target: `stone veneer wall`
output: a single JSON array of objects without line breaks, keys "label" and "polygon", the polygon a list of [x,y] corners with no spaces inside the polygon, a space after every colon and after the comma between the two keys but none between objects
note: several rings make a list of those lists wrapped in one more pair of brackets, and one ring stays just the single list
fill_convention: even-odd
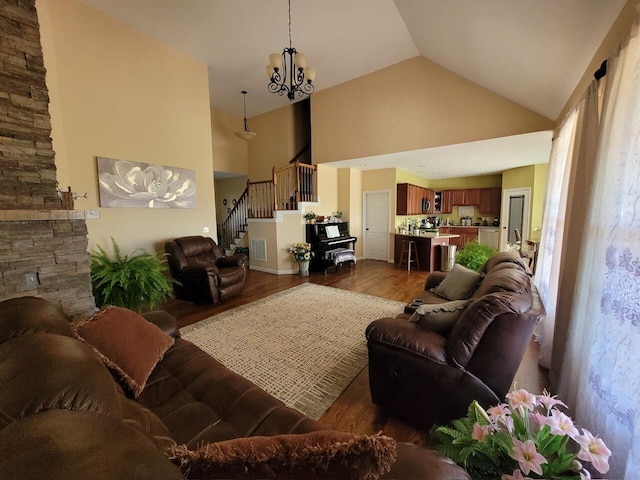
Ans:
[{"label": "stone veneer wall", "polygon": [[[0,273],[0,300],[27,295],[43,297],[59,305],[71,317],[85,316],[95,311],[95,303],[91,292],[87,234],[83,212],[63,210],[56,183],[55,155],[52,147],[50,118],[48,110],[48,94],[35,0],[0,0]],[[35,272],[38,276],[38,286],[27,287],[25,274]]]}]

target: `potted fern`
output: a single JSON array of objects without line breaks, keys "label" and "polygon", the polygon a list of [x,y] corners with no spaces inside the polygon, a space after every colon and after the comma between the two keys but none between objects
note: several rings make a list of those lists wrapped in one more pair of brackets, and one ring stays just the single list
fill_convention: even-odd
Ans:
[{"label": "potted fern", "polygon": [[153,255],[141,249],[136,250],[130,255],[123,255],[116,242],[112,237],[113,258],[100,246],[90,252],[91,284],[97,307],[111,305],[128,308],[138,312],[144,309],[152,309],[172,294],[171,285],[174,281],[163,274],[168,269],[164,261],[165,253],[160,253]]}]

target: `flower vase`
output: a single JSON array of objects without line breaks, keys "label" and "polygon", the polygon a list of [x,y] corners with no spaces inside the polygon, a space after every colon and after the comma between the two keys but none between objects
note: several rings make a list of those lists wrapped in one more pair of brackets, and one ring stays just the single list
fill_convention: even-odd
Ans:
[{"label": "flower vase", "polygon": [[299,275],[304,277],[305,276],[309,276],[309,261],[300,261],[299,263],[298,261],[299,269]]}]

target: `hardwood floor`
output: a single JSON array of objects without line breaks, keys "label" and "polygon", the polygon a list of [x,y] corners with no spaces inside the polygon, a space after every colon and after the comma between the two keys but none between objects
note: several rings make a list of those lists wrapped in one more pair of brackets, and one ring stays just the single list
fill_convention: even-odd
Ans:
[{"label": "hardwood floor", "polygon": [[[310,277],[301,277],[297,275],[276,275],[250,270],[248,274],[247,287],[241,296],[217,305],[194,305],[186,302],[171,300],[161,307],[176,317],[180,328],[229,309],[257,300],[299,284],[309,282],[377,296],[403,302],[411,301],[415,293],[423,289],[426,276],[425,272],[417,271],[409,272],[386,262],[370,260],[362,260],[352,267],[344,267],[337,272],[327,274],[311,273]],[[394,418],[387,418],[376,405],[371,402],[368,380],[368,371],[366,367],[352,382],[320,419],[321,423],[332,429],[364,434],[373,434],[381,431],[399,441],[406,441],[423,445],[425,432],[420,431]],[[546,372],[537,365],[538,345],[532,341],[514,381],[518,386],[535,393],[541,393],[548,383]]]}]

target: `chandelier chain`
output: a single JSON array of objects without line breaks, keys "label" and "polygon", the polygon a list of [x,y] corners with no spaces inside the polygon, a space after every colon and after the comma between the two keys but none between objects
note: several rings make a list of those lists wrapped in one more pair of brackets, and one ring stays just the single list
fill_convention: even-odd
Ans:
[{"label": "chandelier chain", "polygon": [[292,48],[292,43],[291,24],[291,0],[288,0],[288,23],[289,43],[289,47]]}]

